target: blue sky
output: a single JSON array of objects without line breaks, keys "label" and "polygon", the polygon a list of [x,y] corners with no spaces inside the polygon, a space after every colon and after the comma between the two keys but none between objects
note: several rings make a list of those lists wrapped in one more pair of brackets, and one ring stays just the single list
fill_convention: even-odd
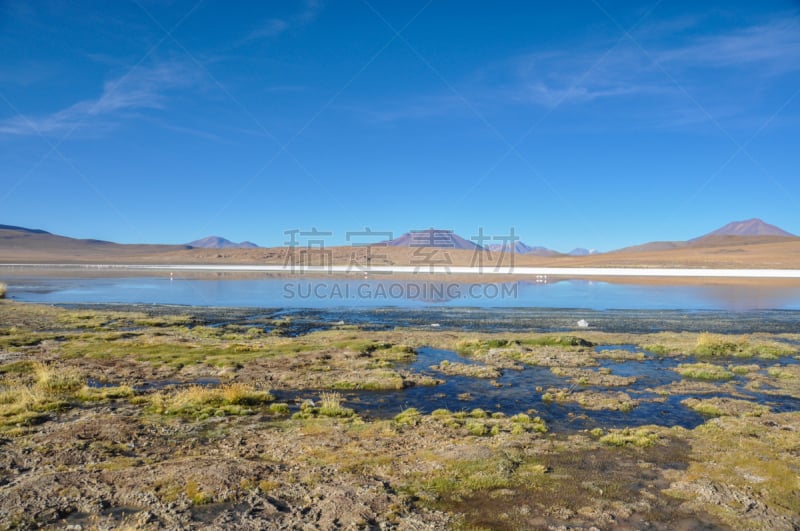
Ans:
[{"label": "blue sky", "polygon": [[180,243],[213,234],[263,245],[282,245],[291,229],[328,231],[327,244],[346,244],[346,232],[364,230],[402,232],[430,227],[453,229],[463,236],[507,234],[512,226],[525,243],[566,251],[579,246],[608,250],[646,241],[692,238],[734,220],[758,217],[800,234],[800,3],[787,1],[627,2],[604,0],[537,2],[314,0],[227,3],[212,1],[26,2],[0,1],[0,223],[40,228],[67,235],[125,242]]}]

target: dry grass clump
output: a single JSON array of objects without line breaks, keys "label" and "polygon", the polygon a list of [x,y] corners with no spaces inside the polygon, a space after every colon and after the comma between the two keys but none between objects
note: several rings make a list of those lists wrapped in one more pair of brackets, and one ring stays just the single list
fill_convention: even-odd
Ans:
[{"label": "dry grass clump", "polygon": [[124,385],[101,387],[91,387],[87,385],[85,376],[75,369],[62,367],[42,362],[21,362],[10,367],[8,372],[18,375],[23,375],[23,379],[5,380],[4,385],[0,384],[0,429],[16,428],[21,429],[46,420],[49,412],[67,409],[79,401],[101,401],[134,397],[136,391],[129,385]]},{"label": "dry grass clump", "polygon": [[294,414],[292,418],[299,419],[309,419],[319,417],[325,417],[342,418],[355,417],[355,411],[349,408],[342,406],[343,398],[341,394],[337,392],[325,392],[320,395],[319,405],[309,400],[301,404],[301,410]]},{"label": "dry grass clump", "polygon": [[135,391],[133,387],[126,384],[116,386],[94,387],[84,386],[76,392],[76,397],[81,400],[88,401],[102,401],[115,399],[130,398],[135,395]]},{"label": "dry grass clump", "polygon": [[35,383],[29,384],[16,383],[0,388],[0,429],[4,430],[13,429],[19,429],[42,422],[47,419],[47,413],[69,407],[68,399],[73,397],[75,392],[84,385],[84,380],[79,373],[73,370],[57,369],[51,365],[37,362],[31,365]]},{"label": "dry grass clump", "polygon": [[47,416],[46,411],[52,409],[45,393],[33,386],[15,385],[0,389],[0,432],[21,428],[37,424],[45,420]]},{"label": "dry grass clump", "polygon": [[319,414],[323,416],[333,417],[348,416],[352,415],[352,411],[342,406],[342,397],[340,393],[334,392],[321,393],[320,399]]},{"label": "dry grass clump", "polygon": [[252,408],[265,404],[274,400],[274,396],[267,391],[258,389],[251,385],[239,383],[232,383],[216,387],[209,387],[197,385],[193,385],[172,394],[158,393],[150,398],[151,409],[160,414],[178,415],[191,417],[201,420],[212,416],[245,415],[255,413]]},{"label": "dry grass clump", "polygon": [[67,368],[57,368],[53,365],[41,362],[37,362],[32,365],[33,372],[37,387],[47,393],[54,394],[65,394],[72,393],[84,386],[85,379],[82,375],[73,369]]}]

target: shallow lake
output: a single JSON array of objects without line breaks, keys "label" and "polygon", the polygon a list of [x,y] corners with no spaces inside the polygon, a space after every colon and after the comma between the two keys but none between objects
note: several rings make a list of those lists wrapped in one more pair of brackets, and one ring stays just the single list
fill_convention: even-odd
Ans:
[{"label": "shallow lake", "polygon": [[759,286],[751,284],[687,285],[643,285],[581,280],[527,281],[469,284],[447,281],[416,281],[377,279],[361,280],[328,278],[314,279],[304,277],[208,280],[161,277],[105,278],[58,278],[4,274],[0,270],[0,280],[8,283],[8,297],[20,301],[47,303],[130,303],[228,307],[294,308],[460,307],[495,308],[576,308],[594,310],[624,309],[641,310],[712,310],[735,311],[764,310],[800,310],[800,285],[776,286]]}]

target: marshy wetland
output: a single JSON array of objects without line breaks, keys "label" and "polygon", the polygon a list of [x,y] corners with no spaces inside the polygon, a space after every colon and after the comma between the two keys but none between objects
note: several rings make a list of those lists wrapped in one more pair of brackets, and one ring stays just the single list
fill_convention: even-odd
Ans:
[{"label": "marshy wetland", "polygon": [[0,527],[13,528],[80,526],[84,529],[132,528],[367,528],[400,529],[644,528],[663,529],[730,528],[796,529],[800,524],[800,344],[794,312],[597,312],[562,310],[390,309],[305,311],[139,305],[55,307],[2,300],[0,316]]}]

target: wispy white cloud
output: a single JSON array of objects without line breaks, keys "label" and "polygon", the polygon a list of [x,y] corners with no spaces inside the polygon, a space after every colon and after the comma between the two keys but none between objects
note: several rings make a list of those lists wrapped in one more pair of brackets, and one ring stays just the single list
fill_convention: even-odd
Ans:
[{"label": "wispy white cloud", "polygon": [[756,68],[768,75],[777,75],[788,72],[800,70],[800,21],[795,17],[788,17],[749,27],[725,34],[698,38],[685,46],[661,50],[657,58],[663,63],[673,65],[680,68],[696,66],[728,68]]},{"label": "wispy white cloud", "polygon": [[283,19],[268,19],[260,25],[260,27],[252,31],[248,36],[246,40],[259,40],[259,39],[275,37],[286,31],[290,26],[289,22]]},{"label": "wispy white cloud", "polygon": [[[708,113],[698,111],[697,104],[686,97],[687,92],[710,107],[715,117],[747,112],[747,107],[756,97],[757,87],[767,86],[779,76],[800,72],[800,22],[795,14],[752,25],[724,31],[709,31],[710,17],[695,16],[664,20],[642,27],[632,35],[612,40],[584,41],[573,47],[557,48],[518,55],[486,65],[454,84],[470,103],[487,112],[512,105],[547,109],[577,107],[594,103],[629,102],[636,98],[643,105],[633,106],[647,126],[681,126],[708,120]],[[445,92],[418,96],[404,102],[389,102],[365,112],[369,117],[389,121],[415,119],[469,110],[462,105],[455,105]]]},{"label": "wispy white cloud", "polygon": [[104,83],[101,94],[97,98],[84,100],[47,115],[19,115],[0,122],[0,133],[10,135],[55,135],[83,128],[105,129],[112,127],[125,117],[137,111],[149,109],[163,109],[166,105],[170,91],[188,86],[196,82],[199,76],[196,70],[184,64],[172,63],[163,63],[150,67],[139,66],[122,76]]},{"label": "wispy white cloud", "polygon": [[554,51],[518,56],[488,68],[480,75],[486,82],[484,94],[496,93],[493,97],[501,96],[506,103],[551,107],[562,104],[579,104],[601,99],[664,91],[662,81],[654,76],[646,60],[636,49],[620,46],[605,55],[603,50],[581,51]]},{"label": "wispy white cloud", "polygon": [[390,123],[402,120],[421,120],[449,115],[464,109],[464,102],[459,98],[451,93],[426,96],[421,96],[412,101],[399,100],[392,102],[386,102],[380,105],[371,105],[362,103],[344,104],[339,104],[332,107],[342,112],[358,114],[369,121],[377,124],[384,123]]},{"label": "wispy white cloud", "polygon": [[746,28],[723,35],[699,38],[685,46],[661,51],[658,56],[658,60],[665,64],[679,68],[703,67],[708,68],[745,68],[766,76],[774,76],[800,70],[800,22],[795,18],[788,18]]},{"label": "wispy white cloud", "polygon": [[[579,104],[595,100],[649,94],[667,95],[676,91],[664,74],[662,67],[681,80],[685,74],[691,77],[686,81],[694,88],[701,88],[713,76],[724,75],[726,70],[732,74],[745,73],[749,79],[765,79],[800,70],[800,23],[795,19],[783,19],[720,34],[693,37],[677,45],[656,41],[644,30],[632,37],[636,42],[624,41],[604,55],[601,47],[595,46],[588,50],[559,50],[516,57],[494,68],[499,71],[499,87],[511,101],[537,104],[549,107],[556,104]],[[711,89],[718,90],[716,82]]]},{"label": "wispy white cloud", "polygon": [[270,18],[264,21],[255,29],[250,32],[242,41],[246,42],[277,37],[292,28],[305,25],[313,21],[318,16],[322,9],[322,2],[319,0],[303,0],[301,10],[297,13],[289,17],[283,18]]}]

